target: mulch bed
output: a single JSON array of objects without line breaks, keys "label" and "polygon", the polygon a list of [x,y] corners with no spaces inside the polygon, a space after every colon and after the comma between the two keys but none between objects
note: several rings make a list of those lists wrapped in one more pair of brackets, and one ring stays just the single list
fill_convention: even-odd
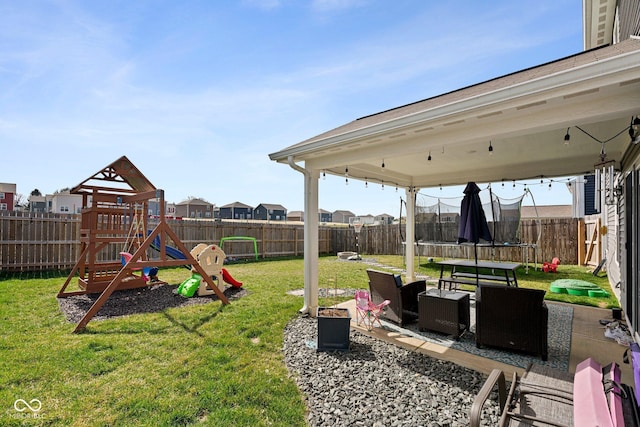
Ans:
[{"label": "mulch bed", "polygon": [[[134,314],[160,312],[164,309],[211,303],[220,299],[216,295],[185,297],[176,293],[178,285],[157,284],[141,288],[116,291],[111,295],[93,318],[93,320],[101,320]],[[71,296],[66,298],[58,298],[59,307],[69,322],[78,323],[101,294],[91,294]],[[238,299],[246,295],[247,291],[243,288],[227,287],[223,293],[229,300]]]}]

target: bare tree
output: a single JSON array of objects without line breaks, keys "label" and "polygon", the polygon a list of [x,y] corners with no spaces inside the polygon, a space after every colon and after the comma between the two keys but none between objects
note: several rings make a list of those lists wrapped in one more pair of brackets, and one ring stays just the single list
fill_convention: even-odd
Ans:
[{"label": "bare tree", "polygon": [[23,194],[19,193],[15,193],[14,198],[14,209],[19,210],[23,208],[27,208],[27,202],[25,199]]}]

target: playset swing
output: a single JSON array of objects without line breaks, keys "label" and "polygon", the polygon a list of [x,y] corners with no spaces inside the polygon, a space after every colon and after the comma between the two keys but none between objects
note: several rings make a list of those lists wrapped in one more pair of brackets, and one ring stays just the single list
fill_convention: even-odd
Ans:
[{"label": "playset swing", "polygon": [[[130,161],[125,155],[71,189],[71,193],[82,195],[80,242],[80,255],[57,296],[62,298],[77,295],[96,293],[100,295],[78,323],[74,332],[82,331],[114,291],[147,286],[149,282],[143,276],[132,273],[147,268],[159,268],[191,265],[192,269],[199,274],[224,305],[229,303],[228,299],[185,246],[166,221],[164,191],[156,188],[147,179]],[[148,233],[148,217],[146,213],[151,199],[157,201],[159,216],[157,225]],[[167,255],[166,247],[170,240],[185,257],[181,259],[174,259]],[[156,238],[159,243],[159,258],[149,259],[147,252]],[[79,291],[67,291],[68,284],[77,277]],[[121,257],[116,261],[122,248],[130,249],[125,263]]]}]

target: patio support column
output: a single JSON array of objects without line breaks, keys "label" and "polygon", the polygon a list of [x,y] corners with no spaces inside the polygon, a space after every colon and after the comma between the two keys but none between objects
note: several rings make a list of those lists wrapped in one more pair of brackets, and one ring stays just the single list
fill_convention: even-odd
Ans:
[{"label": "patio support column", "polygon": [[414,261],[415,249],[414,245],[415,237],[415,204],[417,189],[414,187],[408,187],[406,190],[407,208],[406,225],[405,254],[406,258],[405,262],[406,266],[406,281],[411,282],[415,280],[415,271]]},{"label": "patio support column", "polygon": [[318,275],[319,253],[318,231],[319,221],[318,215],[319,209],[318,197],[319,187],[319,170],[314,169],[310,170],[301,167],[294,162],[292,157],[288,156],[288,164],[294,169],[302,173],[304,177],[304,305],[299,311],[304,314],[308,314],[313,317],[315,317],[318,304]]}]

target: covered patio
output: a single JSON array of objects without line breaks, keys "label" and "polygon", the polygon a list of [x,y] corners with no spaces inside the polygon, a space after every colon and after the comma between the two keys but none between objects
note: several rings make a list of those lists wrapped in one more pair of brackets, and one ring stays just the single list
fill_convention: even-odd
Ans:
[{"label": "covered patio", "polygon": [[[640,111],[640,39],[630,38],[616,44],[597,48],[441,95],[360,118],[269,155],[272,160],[289,165],[304,176],[304,214],[318,212],[318,178],[324,173],[339,175],[345,178],[379,183],[405,189],[407,204],[406,242],[414,242],[415,196],[421,188],[465,184],[470,181],[478,183],[499,183],[538,178],[544,180],[593,173],[597,171],[619,171],[623,162],[637,150],[630,137],[631,124]],[[318,304],[318,219],[316,215],[305,215],[305,302],[301,311],[314,316]],[[406,245],[407,281],[413,280],[415,273],[413,245]]]}]

